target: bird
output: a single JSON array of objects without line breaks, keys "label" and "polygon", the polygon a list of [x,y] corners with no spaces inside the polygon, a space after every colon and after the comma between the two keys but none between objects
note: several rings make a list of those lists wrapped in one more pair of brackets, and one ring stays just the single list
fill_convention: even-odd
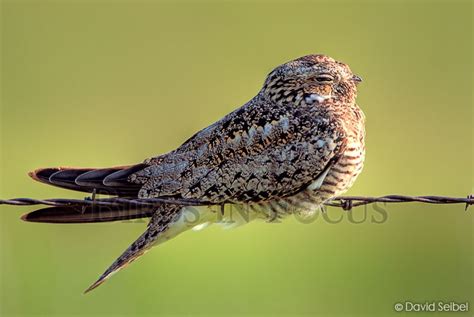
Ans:
[{"label": "bird", "polygon": [[[125,205],[99,209],[89,206],[79,211],[72,207],[48,207],[25,214],[21,219],[32,222],[59,223],[88,223],[145,218],[150,219],[145,232],[122,253],[110,266],[85,292],[93,290],[115,273],[154,247],[189,229],[199,229],[213,223],[221,222],[231,227],[242,225],[258,218],[271,222],[293,214],[313,215],[327,202],[347,191],[362,171],[365,155],[365,115],[356,103],[358,85],[362,80],[345,64],[323,54],[311,54],[289,61],[274,68],[267,76],[262,87],[251,100],[216,122],[196,133],[175,150],[147,159],[143,163],[107,168],[75,168],[67,167],[41,168],[29,173],[32,178],[46,184],[83,192],[138,199],[161,198],[163,203],[152,206]],[[247,216],[235,221],[221,221],[232,216],[223,207],[228,205],[248,211]]]}]

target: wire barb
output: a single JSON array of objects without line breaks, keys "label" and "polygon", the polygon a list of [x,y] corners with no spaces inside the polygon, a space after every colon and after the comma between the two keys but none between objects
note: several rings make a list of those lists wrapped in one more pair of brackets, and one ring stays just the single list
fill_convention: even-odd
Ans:
[{"label": "wire barb", "polygon": [[472,206],[473,202],[472,203],[474,196],[474,195],[471,194],[467,196],[467,199],[472,201],[470,202],[466,202],[465,209],[466,212],[471,204]]},{"label": "wire barb", "polygon": [[[184,206],[207,206],[212,205],[212,203],[189,199],[159,198],[151,198],[143,199],[118,197],[97,199],[94,194],[94,198],[78,199],[61,199],[63,198],[49,199],[15,198],[15,199],[0,200],[0,205],[28,206],[35,205],[45,205],[59,207],[74,207],[79,206],[83,207],[94,206],[106,206],[110,207],[131,206],[147,206],[152,207],[164,204],[170,204]],[[465,204],[465,211],[469,206],[474,204],[474,195],[471,194],[464,198],[440,196],[416,196],[394,195],[389,195],[377,197],[353,196],[343,196],[335,198],[325,203],[325,206],[338,207],[344,210],[350,210],[355,207],[376,203],[399,203],[414,202],[430,204]]]}]

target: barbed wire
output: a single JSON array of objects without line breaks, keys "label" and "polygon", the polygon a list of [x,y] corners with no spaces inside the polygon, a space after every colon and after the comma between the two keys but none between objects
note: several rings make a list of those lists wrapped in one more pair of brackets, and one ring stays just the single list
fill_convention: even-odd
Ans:
[{"label": "barbed wire", "polygon": [[[0,200],[0,205],[28,206],[35,205],[43,205],[59,207],[92,206],[96,206],[119,207],[123,206],[148,207],[154,207],[163,204],[171,204],[185,206],[204,206],[217,205],[212,203],[189,199],[157,198],[137,199],[139,198],[126,198],[120,197],[92,199],[88,197],[84,199],[65,199],[61,198],[47,199],[17,198],[4,200]],[[325,203],[325,206],[338,207],[344,210],[350,210],[354,207],[376,203],[401,203],[414,202],[430,204],[465,204],[465,211],[469,206],[474,204],[474,196],[469,194],[466,198],[439,196],[417,196],[395,195],[386,195],[377,197],[355,196],[343,196],[335,198]]]}]

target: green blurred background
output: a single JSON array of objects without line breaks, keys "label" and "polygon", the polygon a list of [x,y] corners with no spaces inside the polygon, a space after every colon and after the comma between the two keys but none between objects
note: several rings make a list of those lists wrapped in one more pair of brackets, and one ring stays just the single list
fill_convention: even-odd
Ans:
[{"label": "green blurred background", "polygon": [[[434,194],[462,197],[473,191],[472,2],[437,2],[221,2],[83,1],[2,1],[1,198],[26,197],[85,197],[81,194],[45,186],[29,179],[25,173],[36,168],[61,165],[104,166],[141,162],[144,158],[171,150],[196,131],[213,122],[250,99],[260,87],[266,74],[276,65],[308,53],[325,53],[349,64],[364,80],[360,87],[358,100],[367,117],[367,157],[365,170],[348,194],[361,195],[407,194],[411,195]],[[382,217],[372,208],[355,208],[351,214],[329,208],[328,217],[342,220],[335,225],[320,218],[307,226],[291,219],[282,224],[255,223],[227,232],[215,226],[200,232],[188,232],[149,253],[86,297],[81,292],[143,231],[145,222],[76,225],[47,225],[24,223],[18,217],[33,208],[0,207],[0,316],[44,315],[49,316],[157,315],[350,316],[405,316],[393,310],[396,301],[470,301],[471,311],[452,315],[472,315],[474,310],[473,210],[465,213],[462,205],[437,205],[405,204],[382,206],[388,218],[380,225],[370,219]],[[349,219],[349,215],[358,221],[367,213],[370,217],[359,225]],[[437,312],[415,316],[437,316]]]}]

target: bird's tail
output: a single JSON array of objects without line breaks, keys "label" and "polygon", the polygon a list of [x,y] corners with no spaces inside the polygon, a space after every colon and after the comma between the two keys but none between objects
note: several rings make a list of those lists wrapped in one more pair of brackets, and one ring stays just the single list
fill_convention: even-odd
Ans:
[{"label": "bird's tail", "polygon": [[[147,166],[144,164],[136,164],[138,165],[116,167],[99,169],[95,168],[47,168],[39,169],[29,173],[32,178],[40,182],[67,189],[85,192],[103,194],[124,197],[136,197],[141,186],[129,182],[127,177]],[[153,213],[153,208],[141,206],[134,204],[116,206],[92,205],[86,206],[73,206],[44,208],[26,214],[22,216],[22,220],[32,222],[57,223],[86,223],[125,220],[147,217],[151,217]]]},{"label": "bird's tail", "polygon": [[42,168],[29,173],[30,177],[40,182],[67,189],[90,193],[95,192],[102,194],[118,196],[136,196],[140,188],[139,184],[129,183],[128,177],[146,167],[146,164],[137,164],[137,165],[113,167],[111,168],[71,168],[67,167],[51,168]]}]

